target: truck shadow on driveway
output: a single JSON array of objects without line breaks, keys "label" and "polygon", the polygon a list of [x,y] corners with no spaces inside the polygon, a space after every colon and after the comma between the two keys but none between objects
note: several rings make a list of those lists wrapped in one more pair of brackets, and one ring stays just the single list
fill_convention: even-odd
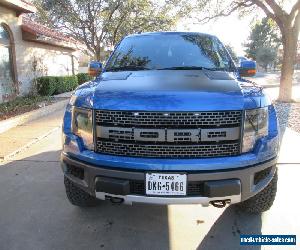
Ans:
[{"label": "truck shadow on driveway", "polygon": [[[202,209],[198,206],[186,207],[179,207],[179,211],[189,211],[198,215],[193,217],[185,213],[170,215],[168,206],[159,206],[136,204],[132,206],[112,204],[106,201],[100,202],[99,206],[91,208],[81,208],[73,206],[67,200],[63,183],[63,174],[60,168],[59,157],[59,151],[50,151],[16,161],[10,162],[0,167],[0,226],[0,241],[1,249],[127,249],[182,249],[181,245],[186,249],[203,249],[251,249],[240,247],[239,242],[239,234],[261,234],[261,217],[243,214],[237,211],[232,207],[228,208],[220,215],[209,208]],[[200,217],[205,220],[207,216],[213,217],[213,221],[210,225],[207,221],[197,227],[194,217]],[[185,237],[176,237],[177,232]],[[179,220],[178,216],[182,216],[184,220]]]},{"label": "truck shadow on driveway", "polygon": [[261,249],[261,246],[240,246],[240,234],[251,234],[260,235],[261,233],[262,222],[260,214],[251,214],[243,213],[233,206],[229,206],[215,222],[209,231],[198,246],[197,250],[205,250],[216,249],[220,250],[235,249],[253,249],[257,250]]}]

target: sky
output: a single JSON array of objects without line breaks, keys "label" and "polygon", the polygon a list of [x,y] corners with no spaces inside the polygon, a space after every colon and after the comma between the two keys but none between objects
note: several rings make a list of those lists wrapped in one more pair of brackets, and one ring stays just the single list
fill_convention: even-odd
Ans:
[{"label": "sky", "polygon": [[237,12],[227,17],[222,17],[215,21],[211,21],[206,24],[195,24],[190,20],[181,20],[178,24],[176,29],[179,31],[190,31],[201,32],[215,35],[225,44],[229,44],[233,46],[238,56],[242,56],[245,54],[243,45],[247,40],[250,34],[251,28],[251,23],[254,17],[244,17],[240,19]]}]

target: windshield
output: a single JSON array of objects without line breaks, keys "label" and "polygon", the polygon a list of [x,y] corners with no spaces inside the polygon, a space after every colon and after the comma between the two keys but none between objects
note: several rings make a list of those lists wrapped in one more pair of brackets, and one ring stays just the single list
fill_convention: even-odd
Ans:
[{"label": "windshield", "polygon": [[199,69],[222,70],[231,71],[233,66],[230,57],[221,42],[215,37],[202,34],[172,34],[158,34],[134,36],[125,38],[116,49],[109,60],[106,66],[106,71],[140,70],[186,69]]}]

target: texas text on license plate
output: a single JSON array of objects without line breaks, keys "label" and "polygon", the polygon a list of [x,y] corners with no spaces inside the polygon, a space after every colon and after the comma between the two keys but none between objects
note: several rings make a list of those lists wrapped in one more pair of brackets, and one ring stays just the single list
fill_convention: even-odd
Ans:
[{"label": "texas text on license plate", "polygon": [[182,195],[186,195],[186,191],[187,175],[185,174],[154,173],[146,173],[146,194],[149,195],[160,195],[165,196],[169,195],[171,196]]}]

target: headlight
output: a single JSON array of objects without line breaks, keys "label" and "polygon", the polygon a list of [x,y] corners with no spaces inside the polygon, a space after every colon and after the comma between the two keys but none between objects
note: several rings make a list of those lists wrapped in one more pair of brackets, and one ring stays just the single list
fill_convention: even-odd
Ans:
[{"label": "headlight", "polygon": [[90,150],[94,150],[93,133],[93,121],[92,110],[87,109],[83,109],[75,107],[73,107],[72,116],[72,133],[73,133],[81,138],[85,147],[86,148]]},{"label": "headlight", "polygon": [[265,108],[254,109],[245,111],[244,127],[243,138],[243,143],[242,152],[248,152],[252,150],[257,140],[258,139],[268,135],[268,107],[263,107]]}]

